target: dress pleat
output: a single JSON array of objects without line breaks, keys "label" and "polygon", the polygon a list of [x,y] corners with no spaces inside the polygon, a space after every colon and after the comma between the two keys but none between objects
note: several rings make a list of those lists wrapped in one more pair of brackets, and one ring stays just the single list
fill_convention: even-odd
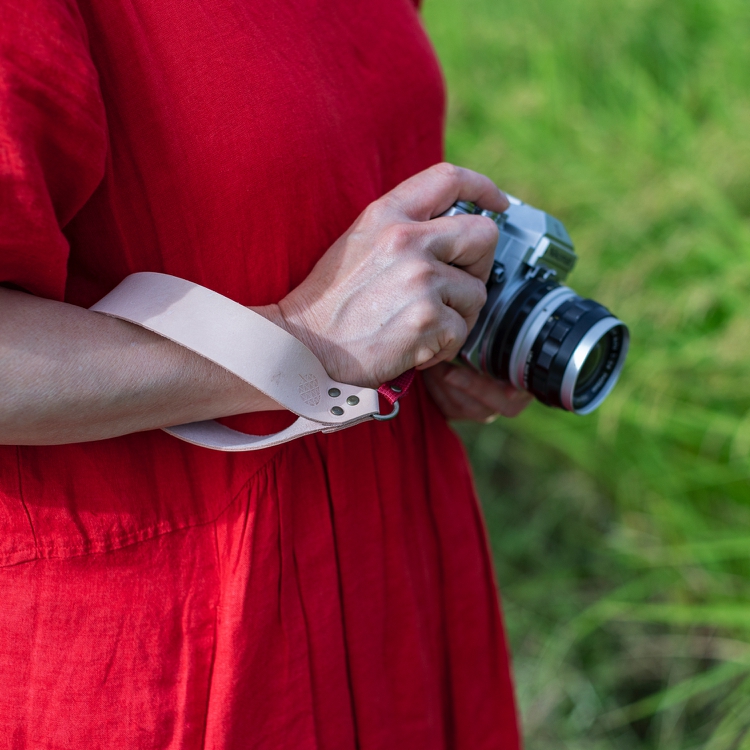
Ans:
[{"label": "dress pleat", "polygon": [[[157,430],[73,445],[0,447],[0,750],[81,748],[131,750],[518,750],[519,742],[507,650],[484,530],[463,448],[417,378],[396,419],[310,437],[256,453],[228,454],[196,448]],[[304,281],[317,261],[366,206],[399,183],[442,159],[444,92],[439,68],[411,0],[304,0],[270,3],[247,0],[3,0],[0,33],[0,283],[87,308],[133,272],[158,271],[189,279],[248,306],[275,303]],[[277,412],[236,416],[226,422],[253,434],[271,433],[290,423],[291,414]]]}]

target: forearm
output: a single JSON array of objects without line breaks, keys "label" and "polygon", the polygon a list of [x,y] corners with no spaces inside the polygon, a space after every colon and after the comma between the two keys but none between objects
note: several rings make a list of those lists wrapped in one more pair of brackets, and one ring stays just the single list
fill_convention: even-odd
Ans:
[{"label": "forearm", "polygon": [[[369,206],[319,261],[305,281],[276,305],[255,310],[303,341],[321,361],[331,377],[343,383],[375,387],[413,367],[423,368],[454,359],[486,300],[486,286],[497,241],[497,226],[490,218],[474,216],[440,216],[457,200],[474,201],[492,211],[505,211],[509,201],[489,179],[473,172],[442,163],[412,177]],[[228,372],[184,348],[140,327],[74,306],[0,289],[0,444],[49,444],[85,441],[234,414],[278,408],[277,404]],[[237,342],[238,346],[252,347],[254,342]]]},{"label": "forearm", "polygon": [[170,341],[137,326],[78,307],[0,288],[0,444],[37,445],[90,441],[177,424],[242,413],[280,408],[275,402],[215,364]]}]

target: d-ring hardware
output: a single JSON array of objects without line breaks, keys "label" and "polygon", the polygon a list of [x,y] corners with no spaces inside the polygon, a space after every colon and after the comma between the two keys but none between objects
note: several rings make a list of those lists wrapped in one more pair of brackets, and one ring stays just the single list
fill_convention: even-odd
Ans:
[{"label": "d-ring hardware", "polygon": [[400,405],[398,401],[394,402],[392,411],[388,415],[373,414],[372,416],[374,420],[381,421],[388,421],[396,417],[399,413]]}]

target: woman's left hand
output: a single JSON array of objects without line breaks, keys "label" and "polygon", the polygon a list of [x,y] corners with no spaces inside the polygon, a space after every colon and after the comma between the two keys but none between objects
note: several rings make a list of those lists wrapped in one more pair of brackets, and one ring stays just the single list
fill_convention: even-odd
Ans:
[{"label": "woman's left hand", "polygon": [[445,363],[441,363],[427,369],[422,374],[428,390],[446,418],[484,422],[490,422],[499,415],[507,417],[516,417],[534,398],[526,392],[515,389],[512,385],[498,382],[488,376],[470,369]]}]

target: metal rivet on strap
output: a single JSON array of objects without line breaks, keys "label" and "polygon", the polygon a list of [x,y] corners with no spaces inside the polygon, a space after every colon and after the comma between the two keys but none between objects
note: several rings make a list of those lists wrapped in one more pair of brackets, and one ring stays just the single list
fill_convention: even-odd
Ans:
[{"label": "metal rivet on strap", "polygon": [[346,403],[351,406],[356,406],[359,402],[360,401],[358,397],[353,395],[351,396],[350,396],[346,399]]},{"label": "metal rivet on strap", "polygon": [[[342,416],[344,413],[344,409],[338,406],[333,406],[330,411],[333,415],[338,416]],[[334,390],[336,389],[331,389]]]},{"label": "metal rivet on strap", "polygon": [[341,395],[341,391],[337,388],[332,388],[328,390],[328,395],[332,398],[336,398],[340,396]]},{"label": "metal rivet on strap", "polygon": [[402,388],[400,386],[396,385],[394,385],[390,386],[390,388],[393,392],[397,393],[401,393],[402,392]]}]

